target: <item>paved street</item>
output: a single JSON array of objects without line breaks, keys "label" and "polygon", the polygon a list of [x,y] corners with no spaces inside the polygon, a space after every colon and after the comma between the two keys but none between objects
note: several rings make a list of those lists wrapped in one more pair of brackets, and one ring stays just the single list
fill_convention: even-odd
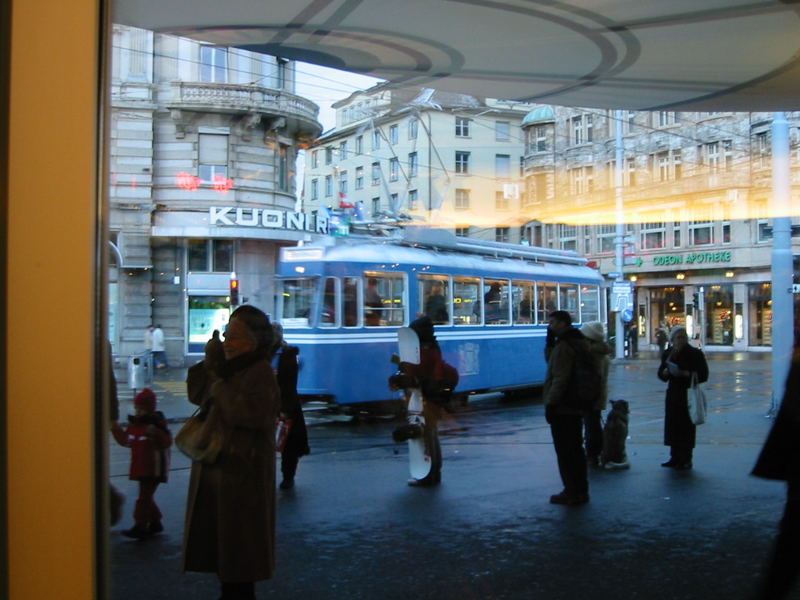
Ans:
[{"label": "paved street", "polygon": [[[406,448],[391,441],[392,422],[317,424],[310,429],[312,455],[301,460],[296,489],[278,494],[278,571],[274,580],[257,584],[259,598],[346,599],[438,598],[445,599],[561,599],[596,598],[630,599],[747,598],[768,549],[783,507],[784,486],[748,476],[771,422],[765,415],[770,406],[770,355],[710,355],[711,378],[708,387],[712,406],[708,423],[699,428],[694,471],[678,472],[658,466],[668,454],[662,443],[664,385],[655,377],[656,361],[651,356],[612,365],[611,397],[628,399],[632,410],[628,453],[633,468],[622,472],[590,472],[591,503],[573,509],[548,504],[549,495],[561,489],[544,411],[537,397],[510,401],[489,397],[451,416],[441,425],[444,462],[442,486],[430,489],[408,488]],[[170,481],[155,496],[165,515],[165,534],[146,541],[131,541],[118,532],[128,526],[136,489],[126,476],[128,451],[115,445],[111,453],[112,481],[127,494],[124,519],[111,533],[113,599],[121,600],[149,598],[192,599],[218,598],[215,576],[180,573],[180,546],[189,461],[175,451]],[[166,414],[175,418],[190,406],[180,396],[179,371],[156,381]]]}]

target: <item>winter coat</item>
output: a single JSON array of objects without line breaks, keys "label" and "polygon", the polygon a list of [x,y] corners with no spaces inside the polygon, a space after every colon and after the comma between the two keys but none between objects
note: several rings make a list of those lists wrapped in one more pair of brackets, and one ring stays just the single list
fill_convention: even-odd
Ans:
[{"label": "winter coat", "polygon": [[787,379],[784,394],[779,411],[752,472],[753,475],[764,478],[796,482],[800,481],[800,354],[796,349]]},{"label": "winter coat", "polygon": [[284,455],[304,456],[310,453],[307,429],[300,400],[297,393],[297,383],[299,366],[298,361],[299,350],[296,346],[283,345],[277,355],[277,381],[280,391],[280,411],[293,421],[283,451]]},{"label": "winter coat", "polygon": [[687,393],[691,383],[691,377],[675,377],[669,374],[666,363],[671,361],[677,364],[680,370],[696,373],[699,383],[707,381],[709,374],[708,366],[703,351],[687,344],[679,353],[673,354],[672,346],[663,352],[657,375],[663,381],[668,382],[665,399],[664,445],[691,448],[695,447],[696,427],[690,419],[688,408],[688,397]]},{"label": "winter coat", "polygon": [[275,568],[275,424],[279,409],[279,394],[276,379],[265,353],[256,351],[225,362],[216,375],[201,362],[190,368],[187,379],[188,397],[191,402],[211,407],[208,418],[213,418],[224,441],[219,457],[212,465],[193,461],[188,493],[184,537],[184,571],[215,572],[222,582],[248,582],[270,578]]},{"label": "winter coat", "polygon": [[129,422],[126,426],[112,427],[112,435],[120,445],[131,448],[131,462],[129,476],[130,480],[153,479],[163,483],[167,481],[170,458],[169,448],[172,443],[172,437],[167,426],[163,413],[158,411],[152,414],[141,416],[129,416]]},{"label": "winter coat", "polygon": [[570,385],[572,381],[572,374],[577,352],[589,352],[589,346],[587,338],[577,329],[571,327],[559,336],[554,346],[546,350],[546,356],[548,363],[546,376],[543,388],[543,402],[547,410],[559,414],[579,415],[584,414],[579,410],[566,406]]},{"label": "winter coat", "polygon": [[600,394],[594,408],[598,411],[606,410],[608,402],[608,377],[610,366],[610,357],[611,350],[609,345],[604,341],[596,341],[587,338],[589,345],[589,349],[599,367],[601,375],[601,387]]}]

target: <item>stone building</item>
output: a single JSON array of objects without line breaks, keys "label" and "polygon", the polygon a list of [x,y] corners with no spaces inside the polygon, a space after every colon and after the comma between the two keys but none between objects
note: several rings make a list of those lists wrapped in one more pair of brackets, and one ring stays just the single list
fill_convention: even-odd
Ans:
[{"label": "stone building", "polygon": [[296,211],[295,163],[298,150],[321,132],[316,105],[294,94],[294,62],[255,53],[210,45],[174,36],[117,25],[113,26],[113,44],[108,181],[111,209],[107,219],[111,234],[110,337],[116,355],[132,355],[143,351],[143,333],[150,323],[160,323],[165,333],[170,364],[183,364],[188,356],[199,353],[214,328],[221,328],[237,299],[231,291],[231,280],[238,281],[238,303],[250,303],[272,313],[274,290],[272,281],[278,248],[328,229],[324,218],[315,221]]},{"label": "stone building", "polygon": [[[522,123],[525,139],[523,214],[529,219],[524,234],[531,244],[578,251],[591,259],[603,274],[615,279],[615,234],[617,221],[625,223],[625,279],[634,283],[634,305],[631,311],[641,347],[653,344],[656,328],[683,324],[704,347],[722,350],[769,349],[771,344],[771,113],[646,112],[622,111],[623,168],[621,194],[622,210],[618,213],[615,181],[616,115],[614,111],[568,108],[543,105],[531,110]],[[794,199],[800,192],[800,112],[788,113],[791,126],[791,174]],[[793,254],[797,256],[800,244],[793,238]]]},{"label": "stone building", "polygon": [[395,219],[398,215],[452,231],[457,235],[500,241],[520,242],[519,222],[522,145],[520,123],[532,105],[478,98],[468,95],[442,92],[431,89],[393,90],[380,85],[371,89],[357,92],[336,104],[336,127],[321,136],[307,154],[302,204],[308,213],[353,206],[357,220],[372,222]]}]

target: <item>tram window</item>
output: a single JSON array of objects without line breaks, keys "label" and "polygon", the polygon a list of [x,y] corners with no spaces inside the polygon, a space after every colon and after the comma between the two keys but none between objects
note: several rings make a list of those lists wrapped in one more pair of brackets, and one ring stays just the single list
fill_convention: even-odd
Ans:
[{"label": "tram window", "polygon": [[315,287],[315,280],[310,278],[292,279],[284,280],[282,288],[282,323],[284,327],[299,326],[308,326]]},{"label": "tram window", "polygon": [[321,327],[337,327],[337,304],[336,299],[337,295],[336,290],[337,286],[337,282],[335,278],[329,277],[325,279],[325,281],[322,300],[320,318],[319,322]]},{"label": "tram window", "polygon": [[480,278],[464,277],[456,277],[453,281],[453,302],[452,307],[453,321],[455,325],[477,325],[482,323],[481,310],[481,304],[479,300],[480,284]]},{"label": "tram window", "polygon": [[484,316],[486,324],[493,325],[509,323],[509,286],[507,280],[502,280],[486,279],[484,282]]},{"label": "tram window", "polygon": [[599,305],[598,286],[594,285],[584,284],[580,288],[580,298],[581,322],[600,321]]},{"label": "tram window", "polygon": [[559,304],[560,310],[563,310],[569,313],[573,320],[573,322],[581,322],[578,305],[578,286],[575,284],[569,284],[561,283],[559,286]]},{"label": "tram window", "polygon": [[360,279],[355,277],[346,277],[344,280],[343,305],[343,321],[345,327],[354,327],[358,326],[358,316],[360,303],[359,300],[359,285]]},{"label": "tram window", "polygon": [[546,282],[537,282],[537,320],[539,324],[548,323],[549,314],[558,310],[557,295],[557,284]]},{"label": "tram window", "polygon": [[535,315],[535,303],[534,286],[533,282],[514,281],[512,284],[512,296],[513,318],[515,324],[530,324],[534,323]]},{"label": "tram window", "polygon": [[402,326],[405,321],[404,280],[402,273],[389,273],[365,272],[364,277],[365,286],[364,299],[364,325],[369,326]]},{"label": "tram window", "polygon": [[450,303],[449,280],[448,276],[434,275],[418,275],[418,295],[420,302],[419,313],[427,316],[432,320],[434,324],[449,324],[449,308]]}]

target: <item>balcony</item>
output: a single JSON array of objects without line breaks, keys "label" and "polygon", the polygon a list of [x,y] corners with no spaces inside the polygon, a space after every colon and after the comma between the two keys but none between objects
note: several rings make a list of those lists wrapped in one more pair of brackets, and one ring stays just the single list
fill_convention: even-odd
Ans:
[{"label": "balcony", "polygon": [[319,108],[316,104],[298,96],[279,90],[252,85],[174,81],[170,83],[171,94],[166,103],[168,109],[182,111],[213,112],[240,115],[253,115],[285,118],[289,128],[307,136],[316,137],[322,131],[317,119]]}]

